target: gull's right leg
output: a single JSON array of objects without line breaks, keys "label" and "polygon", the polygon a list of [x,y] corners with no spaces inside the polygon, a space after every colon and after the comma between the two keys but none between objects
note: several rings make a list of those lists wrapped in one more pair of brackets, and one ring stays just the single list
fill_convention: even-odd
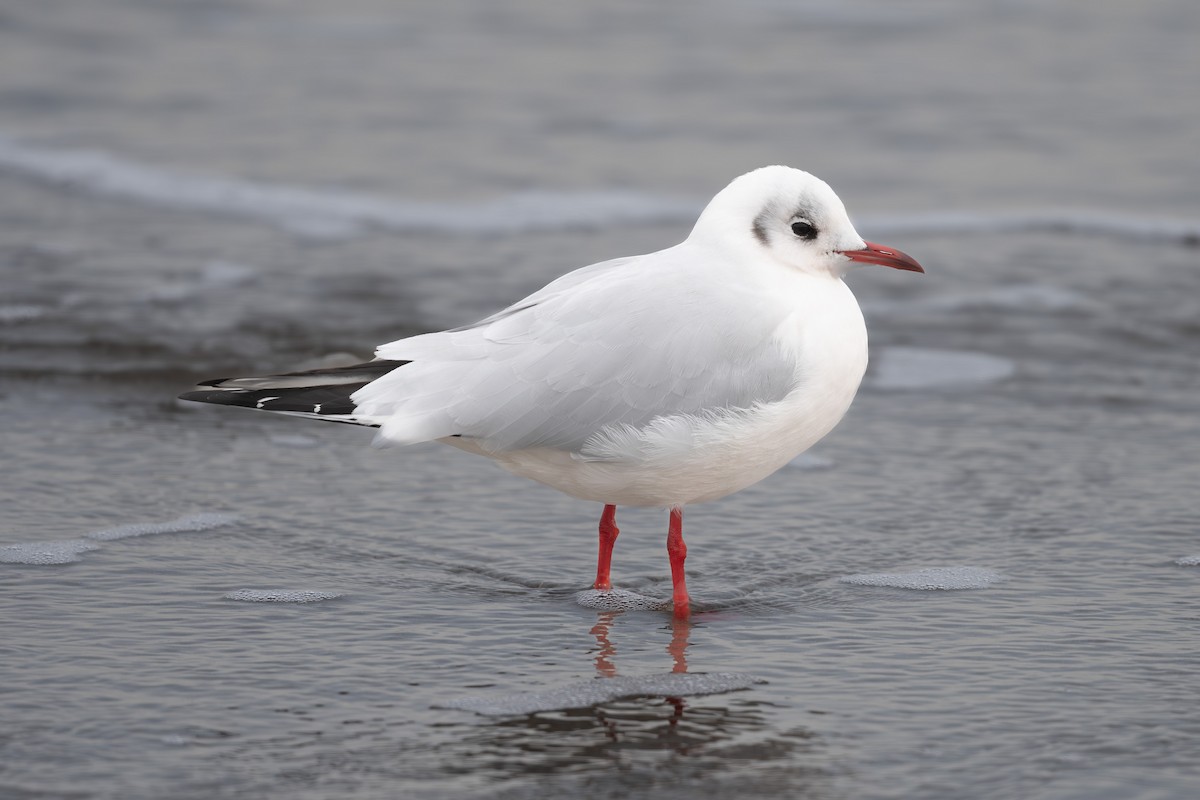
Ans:
[{"label": "gull's right leg", "polygon": [[597,575],[593,588],[597,590],[610,590],[612,586],[610,576],[612,553],[619,531],[615,523],[616,505],[605,505],[599,524],[599,542],[597,568]]}]

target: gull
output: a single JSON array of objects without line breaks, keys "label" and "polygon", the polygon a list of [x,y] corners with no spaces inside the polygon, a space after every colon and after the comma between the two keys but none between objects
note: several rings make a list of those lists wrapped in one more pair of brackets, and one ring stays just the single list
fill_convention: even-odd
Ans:
[{"label": "gull", "polygon": [[738,492],[775,472],[830,432],[849,409],[867,367],[867,334],[862,312],[842,276],[859,263],[924,273],[918,261],[898,250],[863,240],[855,230],[840,199],[824,181],[802,170],[770,165],[738,177],[711,199],[684,242],[657,252],[605,261],[570,272],[516,303],[473,324],[380,344],[373,361],[345,367],[206,381],[180,398],[375,427],[379,444],[407,445],[435,441],[492,459],[505,469],[577,498],[602,503],[595,590],[609,591],[617,505],[665,508],[669,511],[667,547],[673,583],[672,612],[682,619],[691,613],[684,569],[683,508]]}]

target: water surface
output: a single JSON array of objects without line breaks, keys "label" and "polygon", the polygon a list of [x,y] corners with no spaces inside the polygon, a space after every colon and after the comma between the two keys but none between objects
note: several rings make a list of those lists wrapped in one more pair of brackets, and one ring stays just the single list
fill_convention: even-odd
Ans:
[{"label": "water surface", "polygon": [[[1,795],[19,798],[445,797],[1182,798],[1200,786],[1200,726],[1196,714],[1200,508],[1196,421],[1200,388],[1200,195],[1194,144],[1200,13],[1191,3],[875,3],[608,4],[588,10],[547,3],[452,3],[401,11],[393,4],[85,2],[29,4],[0,11],[0,388],[5,479],[0,486]],[[653,602],[669,596],[665,512],[622,509],[613,578],[630,602],[603,609],[587,593],[600,511],[448,448],[371,449],[369,431],[174,402],[196,378],[295,367],[430,328],[470,322],[577,265],[675,244],[707,197],[743,170],[778,161],[809,169],[833,183],[868,236],[908,250],[928,267],[927,277],[862,270],[850,276],[872,329],[872,370],[847,420],[809,455],[742,494],[687,510],[692,621],[676,622]]]}]

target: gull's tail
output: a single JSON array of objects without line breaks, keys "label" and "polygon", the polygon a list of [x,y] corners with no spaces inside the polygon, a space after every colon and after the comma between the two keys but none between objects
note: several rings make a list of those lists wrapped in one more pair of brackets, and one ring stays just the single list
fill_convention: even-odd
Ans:
[{"label": "gull's tail", "polygon": [[380,422],[368,416],[359,416],[351,396],[359,389],[409,362],[401,360],[377,360],[351,366],[295,372],[269,376],[215,379],[203,382],[195,389],[179,395],[181,400],[245,407],[330,421],[377,427]]}]

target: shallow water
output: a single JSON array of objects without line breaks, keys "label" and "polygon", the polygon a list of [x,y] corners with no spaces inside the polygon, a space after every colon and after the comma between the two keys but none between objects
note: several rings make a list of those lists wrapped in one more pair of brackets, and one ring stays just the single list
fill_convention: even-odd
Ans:
[{"label": "shallow water", "polygon": [[[1193,3],[914,3],[606,4],[591,11],[547,3],[451,3],[399,13],[390,2],[178,4],[75,0],[0,10],[0,388],[5,479],[0,488],[1,797],[466,797],[1178,798],[1200,786],[1200,724],[1196,717],[1200,351],[1200,180],[1194,155],[1200,12]],[[371,449],[371,432],[173,401],[196,378],[289,366],[483,315],[574,266],[678,242],[705,198],[742,170],[775,161],[806,167],[833,183],[868,236],[905,248],[927,265],[927,277],[861,270],[850,277],[872,329],[872,370],[846,421],[811,453],[738,496],[688,509],[689,578],[696,614],[680,624],[659,606],[670,594],[663,512],[621,509],[612,598],[588,593],[599,511],[448,448]]]}]

